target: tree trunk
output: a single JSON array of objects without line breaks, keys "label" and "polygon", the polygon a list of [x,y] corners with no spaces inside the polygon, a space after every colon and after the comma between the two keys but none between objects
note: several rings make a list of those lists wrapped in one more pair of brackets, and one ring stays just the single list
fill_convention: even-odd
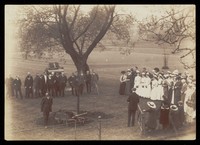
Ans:
[{"label": "tree trunk", "polygon": [[[87,58],[84,58],[80,56],[76,55],[70,55],[76,67],[76,68],[79,76],[82,72],[85,76],[86,72],[87,71],[89,70],[89,67],[87,63]],[[78,86],[78,91],[77,94],[78,92],[77,97],[77,114],[79,114],[80,110],[80,92],[79,88],[80,89]]]},{"label": "tree trunk", "polygon": [[71,56],[72,59],[76,67],[78,74],[82,74],[80,73],[86,74],[86,71],[90,70],[89,67],[89,65],[87,63],[87,58],[79,57],[77,58],[76,56],[75,58]]}]

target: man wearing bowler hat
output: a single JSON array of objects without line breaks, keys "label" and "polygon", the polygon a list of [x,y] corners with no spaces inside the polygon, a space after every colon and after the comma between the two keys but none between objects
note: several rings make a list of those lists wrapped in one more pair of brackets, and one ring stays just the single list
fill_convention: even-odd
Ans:
[{"label": "man wearing bowler hat", "polygon": [[127,100],[128,104],[128,127],[133,126],[134,126],[135,117],[135,113],[137,109],[137,106],[139,102],[139,97],[136,93],[136,88],[134,88],[133,87],[132,92],[129,96]]},{"label": "man wearing bowler hat", "polygon": [[52,97],[50,97],[48,93],[46,93],[44,98],[42,99],[41,104],[41,112],[43,112],[44,122],[45,128],[47,128],[48,121],[49,117],[49,113],[52,111],[52,107],[53,101]]}]

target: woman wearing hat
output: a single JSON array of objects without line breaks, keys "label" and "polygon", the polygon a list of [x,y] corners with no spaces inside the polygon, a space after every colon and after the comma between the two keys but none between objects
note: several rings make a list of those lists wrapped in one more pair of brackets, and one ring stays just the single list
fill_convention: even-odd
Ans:
[{"label": "woman wearing hat", "polygon": [[177,129],[179,124],[180,118],[179,117],[179,113],[177,105],[171,105],[170,108],[169,116],[170,126],[173,128],[176,133],[177,131]]},{"label": "woman wearing hat", "polygon": [[178,75],[175,79],[174,86],[174,102],[171,104],[176,104],[177,106],[178,102],[179,100],[180,102],[181,98],[181,92],[182,84],[181,79]]},{"label": "woman wearing hat", "polygon": [[137,69],[136,71],[136,76],[134,80],[134,88],[139,88],[141,80],[140,73]]},{"label": "woman wearing hat", "polygon": [[126,79],[127,77],[125,73],[127,73],[125,71],[121,71],[122,76],[121,74],[120,78],[120,82],[119,93],[121,95],[125,95],[126,85]]},{"label": "woman wearing hat", "polygon": [[188,87],[185,93],[184,107],[184,111],[186,115],[186,122],[191,123],[189,122],[193,122],[193,120],[196,116],[196,103],[195,105],[196,97],[196,91],[192,84],[190,84],[192,83],[188,84]]},{"label": "woman wearing hat", "polygon": [[159,119],[160,124],[162,124],[163,129],[167,129],[169,126],[169,107],[168,103],[163,102],[161,105],[160,112],[160,121]]},{"label": "woman wearing hat", "polygon": [[143,110],[143,112],[148,112],[149,113],[148,118],[148,119],[145,125],[146,125],[146,126],[149,131],[154,130],[156,129],[157,125],[157,115],[156,106],[154,102],[152,101],[148,101],[147,104],[149,108],[147,110]]},{"label": "woman wearing hat", "polygon": [[149,75],[150,75],[148,71],[146,74],[145,81],[145,90],[144,97],[146,98],[150,98],[151,86],[151,79]]},{"label": "woman wearing hat", "polygon": [[158,77],[158,85],[157,89],[158,93],[158,100],[164,100],[163,96],[164,94],[164,89],[162,85],[163,79],[163,78],[162,74],[159,74]]},{"label": "woman wearing hat", "polygon": [[146,83],[145,80],[146,82],[145,78],[146,80],[145,73],[146,72],[142,72],[142,76],[141,77],[139,86],[137,90],[138,95],[144,98],[145,96],[146,87]]}]

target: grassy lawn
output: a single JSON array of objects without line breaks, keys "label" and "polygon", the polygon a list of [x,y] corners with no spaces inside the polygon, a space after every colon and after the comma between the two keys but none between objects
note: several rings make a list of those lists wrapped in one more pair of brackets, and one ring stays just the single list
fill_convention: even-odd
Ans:
[{"label": "grassy lawn", "polygon": [[[87,94],[85,89],[83,96],[80,97],[80,109],[83,111],[87,111],[97,115],[89,116],[88,117],[91,121],[83,126],[77,126],[76,139],[79,140],[98,140],[98,112],[102,117],[102,140],[134,140],[181,139],[195,139],[195,128],[187,128],[180,132],[187,133],[188,137],[181,135],[176,136],[173,132],[162,133],[160,130],[151,135],[141,136],[138,124],[132,128],[127,128],[127,96],[121,96],[118,94],[119,82],[119,78],[121,70],[125,70],[130,67],[136,65],[140,68],[146,67],[147,69],[151,70],[155,67],[162,67],[163,63],[163,58],[161,54],[151,53],[136,53],[126,57],[126,56],[121,55],[117,52],[93,52],[89,58],[88,63],[100,76],[99,87],[100,96],[93,91],[91,94]],[[11,140],[75,140],[75,135],[74,128],[63,125],[57,126],[52,125],[45,130],[42,123],[42,115],[40,111],[40,104],[41,98],[27,99],[22,100],[14,98],[9,99],[5,96],[5,120],[6,139]],[[37,60],[23,60],[14,56],[13,58],[8,58],[6,64],[6,74],[10,73],[14,76],[18,73],[23,82],[28,70],[35,76],[36,73],[42,73],[49,63]],[[58,109],[76,110],[76,97],[71,95],[70,91],[66,91],[65,97],[59,98],[54,98],[53,108],[53,112],[60,110]],[[169,61],[169,66],[172,71],[177,68],[181,71],[183,71],[182,67],[178,61],[178,57],[171,55]],[[67,63],[63,64],[66,74],[68,76],[76,69],[70,59],[68,59]],[[146,105],[145,100],[141,100],[141,104],[145,109]],[[23,88],[21,92],[25,92]],[[172,138],[167,136],[172,135]],[[56,59],[52,61],[57,61]]]}]

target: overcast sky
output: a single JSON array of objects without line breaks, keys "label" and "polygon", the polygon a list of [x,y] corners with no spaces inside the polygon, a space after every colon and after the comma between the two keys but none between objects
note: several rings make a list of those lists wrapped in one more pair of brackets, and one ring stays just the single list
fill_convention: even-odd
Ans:
[{"label": "overcast sky", "polygon": [[[184,8],[188,8],[195,9],[195,5],[116,5],[116,12],[122,14],[132,13],[135,17],[137,20],[141,20],[153,14],[159,16],[159,15],[163,15],[164,12],[171,7]],[[20,18],[19,12],[19,8],[26,6],[27,5],[5,5],[5,33],[6,41],[8,41],[8,45],[17,45],[13,42],[13,43],[10,43],[12,38],[13,41],[14,41],[13,35],[17,29],[16,30],[17,25],[15,23],[18,18]],[[81,9],[86,12],[94,5],[81,5]]]}]

